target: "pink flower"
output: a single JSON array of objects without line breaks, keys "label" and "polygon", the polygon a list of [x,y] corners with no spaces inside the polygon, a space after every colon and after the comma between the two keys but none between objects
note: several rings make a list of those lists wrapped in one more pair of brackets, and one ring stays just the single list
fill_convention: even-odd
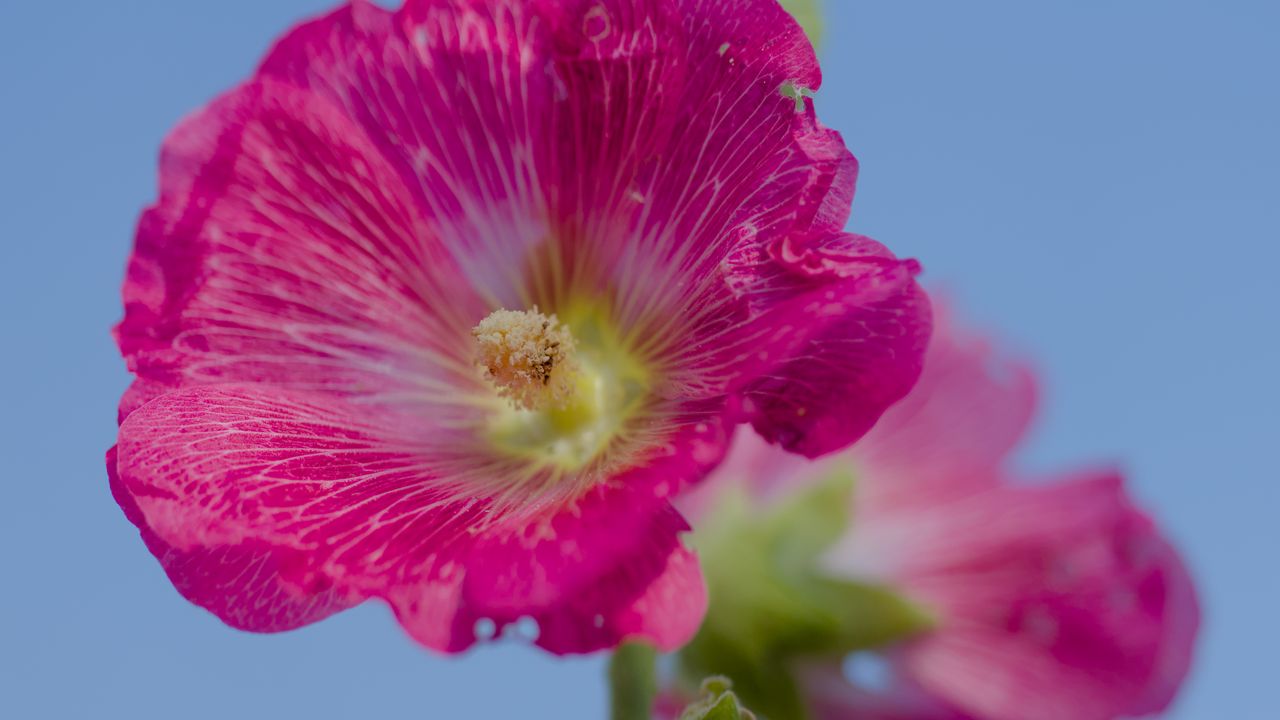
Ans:
[{"label": "pink flower", "polygon": [[940,322],[919,385],[852,450],[831,461],[807,465],[782,454],[753,437],[743,437],[711,485],[732,481],[728,473],[751,479],[758,496],[780,497],[833,471],[833,463],[851,463],[856,478],[848,530],[815,561],[828,577],[892,590],[932,618],[929,629],[878,647],[890,677],[885,687],[857,687],[844,678],[839,665],[818,659],[797,659],[799,681],[815,717],[872,719],[975,718],[990,720],[1098,720],[1157,712],[1170,703],[1189,668],[1199,617],[1195,589],[1182,561],[1149,518],[1133,506],[1114,471],[1087,472],[1051,484],[1008,484],[1005,457],[1025,430],[1034,404],[1034,386],[1027,368],[995,357],[985,342],[961,335]]},{"label": "pink flower", "polygon": [[821,75],[805,35],[773,0],[412,0],[394,14],[360,1],[294,29],[278,42],[253,77],[181,123],[162,149],[159,201],[142,216],[124,290],[126,314],[116,336],[136,381],[121,401],[119,441],[107,459],[116,498],[182,594],[238,628],[272,632],[308,624],[371,597],[387,601],[411,636],[437,651],[461,651],[475,642],[478,621],[538,620],[540,645],[555,652],[591,651],[633,636],[675,648],[695,631],[706,600],[697,561],[678,538],[688,527],[669,501],[720,461],[731,425],[745,421],[794,452],[815,456],[848,445],[916,381],[929,328],[928,303],[913,279],[919,267],[866,238],[843,233],[856,176],[856,161],[792,89],[817,89]]},{"label": "pink flower", "polygon": [[[829,556],[830,568],[839,575],[889,584],[936,617],[937,629],[890,652],[905,682],[900,690],[913,687],[945,702],[966,717],[1012,720],[1031,717],[1049,720],[1096,720],[1160,712],[1170,703],[1189,668],[1199,614],[1192,583],[1179,557],[1150,520],[1129,502],[1118,475],[1094,472],[1049,485],[1031,487],[999,486],[940,503],[924,502],[856,513],[853,533]],[[858,717],[857,712],[836,712],[830,718]]]}]

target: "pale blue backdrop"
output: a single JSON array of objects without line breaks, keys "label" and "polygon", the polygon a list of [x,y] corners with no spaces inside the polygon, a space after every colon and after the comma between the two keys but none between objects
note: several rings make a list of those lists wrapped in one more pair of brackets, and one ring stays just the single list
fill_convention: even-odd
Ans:
[{"label": "pale blue backdrop", "polygon": [[[1000,328],[1018,346],[1038,357],[1047,378],[1046,407],[1023,460],[1036,470],[1117,458],[1129,469],[1137,492],[1176,535],[1203,585],[1208,619],[1195,672],[1174,715],[1180,718],[1274,718],[1280,590],[1277,578],[1278,313],[1280,121],[1280,5],[1275,2],[1146,0],[831,2],[820,114],[843,132],[863,166],[852,226],[924,261],[928,279],[951,287],[973,318]],[[136,213],[153,196],[155,150],[175,120],[247,74],[272,37],[297,19],[327,7],[325,0],[121,0],[117,2],[4,0],[0,6],[0,365],[7,386],[0,399],[3,487],[0,500],[0,715],[6,718],[453,717],[594,718],[603,715],[600,659],[553,660],[518,646],[491,647],[451,661],[433,657],[405,640],[384,608],[374,604],[289,635],[238,634],[178,597],[110,499],[100,458],[113,439],[115,404],[127,378],[107,332],[120,313],[117,293]]]}]

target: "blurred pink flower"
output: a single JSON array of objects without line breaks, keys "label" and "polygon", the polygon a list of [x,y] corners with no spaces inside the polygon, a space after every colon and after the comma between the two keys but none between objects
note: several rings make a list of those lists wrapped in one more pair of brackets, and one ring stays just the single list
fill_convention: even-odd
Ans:
[{"label": "blurred pink flower", "polygon": [[[1096,473],[1037,487],[999,486],[941,502],[928,501],[857,510],[852,533],[827,558],[835,574],[889,584],[935,616],[938,628],[891,651],[891,659],[908,684],[957,708],[962,716],[1008,720],[1032,717],[1048,720],[1097,720],[1155,712],[1166,708],[1188,670],[1199,615],[1192,583],[1178,556],[1149,519],[1131,505],[1116,474]],[[833,712],[829,718],[862,717],[855,712]]]},{"label": "blurred pink flower", "polygon": [[1170,703],[1189,668],[1200,616],[1195,591],[1182,561],[1151,520],[1132,505],[1116,472],[1085,472],[1054,483],[1030,485],[1007,483],[1006,456],[1024,432],[1034,407],[1034,382],[1025,366],[997,358],[985,342],[959,333],[944,318],[939,321],[920,382],[862,441],[841,457],[816,463],[798,461],[745,432],[713,480],[690,501],[706,504],[716,487],[747,477],[759,496],[779,498],[833,471],[833,463],[852,461],[856,479],[848,530],[818,561],[829,576],[893,589],[933,618],[933,628],[877,649],[888,669],[885,687],[861,687],[847,680],[838,662],[801,661],[800,681],[815,716],[828,719],[917,720],[931,718],[974,718],[990,720],[1097,720],[1158,712]]},{"label": "blurred pink flower", "polygon": [[813,456],[841,448],[863,434],[916,381],[929,328],[929,305],[913,278],[919,269],[870,239],[844,233],[857,167],[838,134],[821,126],[800,90],[816,90],[821,73],[803,32],[773,0],[412,0],[395,13],[358,1],[288,32],[250,79],[181,123],[162,149],[159,201],[142,215],[124,289],[125,314],[116,337],[136,381],[121,400],[119,441],[106,460],[116,498],[182,594],[236,627],[257,631],[290,630],[372,597],[388,602],[409,634],[431,648],[452,653],[525,616],[539,621],[539,644],[555,652],[591,651],[634,636],[674,649],[695,631],[706,600],[697,562],[678,537],[688,527],[669,500],[720,461],[731,425],[745,421],[794,452]]}]

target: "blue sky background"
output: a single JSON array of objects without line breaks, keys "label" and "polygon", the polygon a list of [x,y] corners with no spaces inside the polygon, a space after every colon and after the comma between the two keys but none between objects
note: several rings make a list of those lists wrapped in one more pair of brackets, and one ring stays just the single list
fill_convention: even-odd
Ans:
[{"label": "blue sky background", "polygon": [[[1021,461],[1036,471],[1117,459],[1130,471],[1135,491],[1178,539],[1202,583],[1207,619],[1196,667],[1174,718],[1274,718],[1275,646],[1280,640],[1276,452],[1280,444],[1280,308],[1275,285],[1280,252],[1280,42],[1280,3],[1150,0],[831,2],[819,106],[824,122],[843,131],[863,168],[851,227],[925,261],[928,280],[948,286],[975,323],[989,324],[1039,361],[1047,385],[1044,410]],[[294,21],[330,5],[318,0],[15,2],[0,3],[0,372],[7,381],[0,421],[4,463],[0,526],[0,716],[12,718],[450,717],[602,717],[605,699],[600,659],[555,660],[512,643],[444,661],[410,644],[381,605],[369,605],[298,632],[273,637],[237,633],[179,598],[110,499],[101,460],[115,433],[115,404],[128,379],[107,331],[120,314],[118,288],[136,214],[153,197],[156,149],[174,121],[246,75],[273,37]]]}]

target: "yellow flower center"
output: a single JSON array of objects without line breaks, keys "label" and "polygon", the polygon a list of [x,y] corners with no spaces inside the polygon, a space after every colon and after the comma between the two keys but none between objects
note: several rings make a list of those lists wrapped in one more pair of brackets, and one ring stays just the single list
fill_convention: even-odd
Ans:
[{"label": "yellow flower center", "polygon": [[580,470],[601,456],[608,447],[628,436],[627,423],[645,403],[649,386],[646,369],[632,357],[619,335],[599,309],[586,303],[571,305],[564,321],[535,309],[522,311],[495,310],[472,330],[477,346],[477,363],[504,403],[494,412],[489,425],[488,439],[501,453],[534,462],[533,466],[560,472]]}]

